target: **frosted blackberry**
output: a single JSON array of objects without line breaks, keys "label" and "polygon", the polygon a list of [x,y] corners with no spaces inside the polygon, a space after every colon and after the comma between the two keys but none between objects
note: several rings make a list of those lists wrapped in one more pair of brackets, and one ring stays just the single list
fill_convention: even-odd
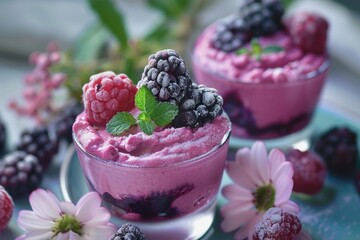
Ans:
[{"label": "frosted blackberry", "polygon": [[0,154],[3,150],[4,151],[6,143],[6,129],[4,124],[0,119]]},{"label": "frosted blackberry", "polygon": [[35,189],[40,185],[43,175],[43,169],[37,158],[35,156],[22,151],[17,151],[6,154],[0,161],[0,184],[8,191],[11,196],[16,197],[29,193]]},{"label": "frosted blackberry", "polygon": [[119,230],[108,240],[144,240],[146,239],[144,234],[141,232],[140,228],[134,225],[127,223],[123,225],[119,228]]},{"label": "frosted blackberry", "polygon": [[63,139],[69,143],[72,142],[72,126],[78,114],[79,114],[83,111],[83,107],[82,104],[76,103],[73,104],[65,108],[63,112],[61,112],[57,118],[54,123],[56,134],[59,139]]},{"label": "frosted blackberry", "polygon": [[250,40],[251,34],[249,31],[249,25],[241,18],[237,16],[231,16],[226,18],[219,22],[215,30],[213,37],[211,41],[212,47],[225,52],[232,52],[242,47],[246,43]]},{"label": "frosted blackberry", "polygon": [[46,170],[58,150],[58,140],[50,138],[49,130],[44,126],[40,126],[33,129],[29,129],[25,130],[21,133],[20,141],[17,146],[17,150],[24,151],[37,157],[40,163]]},{"label": "frosted blackberry", "polygon": [[261,1],[247,1],[240,9],[240,15],[249,26],[249,29],[253,37],[263,36],[267,36],[272,34],[280,30],[282,26],[281,20],[284,13],[284,8],[280,0],[263,0]]},{"label": "frosted blackberry", "polygon": [[189,90],[192,82],[188,71],[182,58],[178,54],[177,52],[171,49],[168,49],[159,51],[149,56],[148,63],[145,67],[142,75],[142,79],[138,82],[138,88],[144,85],[149,88],[154,96],[156,96],[159,101],[167,101],[176,104],[180,103],[185,96]]},{"label": "frosted blackberry", "polygon": [[323,134],[316,140],[315,145],[315,151],[324,159],[327,164],[328,168],[335,173],[344,174],[349,173],[355,170],[359,156],[359,152],[357,146],[357,136],[355,132],[350,129],[346,127],[334,127],[329,130]]},{"label": "frosted blackberry", "polygon": [[194,128],[195,127],[200,126],[212,120],[217,116],[219,116],[222,112],[223,99],[218,93],[216,89],[206,87],[206,86],[193,83],[192,85],[192,89],[179,106],[179,112],[178,114],[172,123],[174,127],[185,127],[189,126]]}]

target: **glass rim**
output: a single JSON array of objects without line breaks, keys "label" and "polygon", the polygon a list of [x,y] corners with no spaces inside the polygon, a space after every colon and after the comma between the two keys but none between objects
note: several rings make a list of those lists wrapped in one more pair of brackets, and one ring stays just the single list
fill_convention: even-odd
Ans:
[{"label": "glass rim", "polygon": [[324,73],[329,69],[330,65],[330,58],[328,53],[325,54],[325,59],[322,63],[317,69],[299,76],[301,78],[294,80],[290,81],[278,82],[246,82],[236,78],[231,78],[227,76],[211,70],[207,67],[202,64],[200,64],[196,61],[199,57],[196,57],[194,49],[195,49],[196,44],[205,32],[210,30],[219,22],[226,17],[216,20],[216,21],[208,25],[196,38],[193,44],[192,43],[191,60],[192,64],[199,68],[203,71],[207,73],[215,76],[224,79],[229,82],[241,85],[249,85],[247,86],[254,85],[252,86],[261,85],[265,85],[269,86],[274,85],[274,86],[279,85],[286,85],[299,84],[303,81],[310,80]]},{"label": "glass rim", "polygon": [[226,120],[228,124],[228,129],[222,138],[219,144],[216,145],[211,149],[205,153],[199,155],[187,160],[174,163],[157,166],[138,166],[130,164],[122,163],[115,161],[110,160],[106,160],[100,157],[90,153],[86,151],[78,140],[73,130],[72,132],[72,136],[74,143],[78,149],[80,149],[82,153],[83,153],[92,159],[104,164],[106,164],[118,167],[122,167],[132,169],[159,169],[164,168],[177,167],[189,164],[195,162],[199,161],[203,158],[215,152],[223,146],[228,140],[231,134],[231,128],[232,130],[231,124],[232,124],[228,116],[224,110],[223,109],[223,113],[219,116],[225,116]]}]

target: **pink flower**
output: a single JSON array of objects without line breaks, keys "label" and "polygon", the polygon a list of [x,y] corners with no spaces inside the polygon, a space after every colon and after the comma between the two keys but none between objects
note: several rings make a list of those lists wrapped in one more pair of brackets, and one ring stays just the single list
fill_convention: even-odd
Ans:
[{"label": "pink flower", "polygon": [[293,169],[291,163],[286,161],[283,153],[277,149],[273,149],[268,156],[264,143],[260,142],[255,142],[251,149],[247,148],[239,149],[236,154],[236,161],[227,163],[226,171],[235,184],[225,186],[222,190],[222,194],[230,201],[221,208],[221,213],[224,219],[221,224],[221,228],[226,232],[230,232],[239,229],[235,234],[235,239],[243,239],[247,237],[251,238],[253,228],[262,218],[265,212],[270,208],[275,206],[297,214],[299,211],[297,204],[289,200],[293,186]]},{"label": "pink flower", "polygon": [[49,239],[68,240],[89,240],[108,239],[115,231],[115,226],[109,222],[111,216],[107,209],[100,206],[101,202],[101,198],[97,193],[93,192],[88,193],[81,198],[76,205],[70,202],[59,202],[55,195],[48,191],[42,189],[38,189],[31,193],[29,200],[33,211],[25,210],[20,211],[18,218],[18,225],[26,232],[16,240],[47,240]]}]

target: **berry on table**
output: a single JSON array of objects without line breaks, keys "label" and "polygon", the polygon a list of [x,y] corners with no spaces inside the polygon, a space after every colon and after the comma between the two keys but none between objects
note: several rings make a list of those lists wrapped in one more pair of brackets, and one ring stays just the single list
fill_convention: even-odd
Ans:
[{"label": "berry on table", "polygon": [[122,225],[114,235],[108,240],[144,240],[146,239],[144,234],[141,232],[140,228],[134,225],[127,223],[123,225]]},{"label": "berry on table", "polygon": [[290,240],[294,239],[297,234],[301,231],[302,226],[299,218],[295,215],[282,209],[277,207],[273,207],[266,211],[264,215],[262,220],[255,226],[252,238],[254,240],[280,240],[278,239],[285,240]]},{"label": "berry on table", "polygon": [[12,216],[14,205],[13,201],[11,197],[5,189],[0,185],[0,233],[6,228]]},{"label": "berry on table", "polygon": [[355,170],[359,156],[359,152],[357,146],[357,137],[356,133],[349,128],[345,126],[343,127],[334,127],[324,133],[315,141],[314,148],[315,150],[325,161],[327,163],[328,169],[335,173],[341,174],[345,174],[353,172]]},{"label": "berry on table", "polygon": [[6,154],[0,161],[0,184],[8,191],[11,196],[16,197],[29,193],[35,189],[40,185],[43,175],[43,169],[36,156],[34,156],[22,151],[17,151]]},{"label": "berry on table", "polygon": [[36,156],[39,162],[42,166],[45,171],[51,163],[54,157],[58,151],[58,147],[59,143],[57,139],[51,139],[49,131],[46,126],[39,126],[32,129],[27,129],[22,132],[20,137],[20,141],[17,145],[17,150],[23,151],[35,156]]},{"label": "berry on table", "polygon": [[291,36],[294,43],[305,51],[310,52],[318,53],[322,53],[326,50],[327,33],[329,25],[327,21],[321,16],[317,14],[313,13],[308,13],[302,12],[294,15],[289,19],[288,24],[288,31]]},{"label": "berry on table", "polygon": [[296,149],[292,149],[287,152],[286,157],[287,161],[291,162],[293,167],[294,171],[293,179],[294,183],[293,191],[308,194],[315,194],[319,192],[323,188],[325,180],[326,174],[326,166],[322,159],[316,153],[309,151],[301,151]]},{"label": "berry on table", "polygon": [[192,81],[191,80],[190,75],[186,67],[183,59],[179,56],[177,52],[171,49],[164,49],[166,50],[161,50],[149,56],[148,63],[145,67],[143,72],[142,77],[138,84],[139,88],[144,85],[148,87],[154,96],[160,101],[165,101],[170,102],[176,104],[180,103],[190,89]]},{"label": "berry on table", "polygon": [[84,85],[83,90],[83,97],[84,109],[88,119],[91,123],[99,125],[104,125],[118,112],[129,111],[134,108],[134,97],[137,91],[136,87],[128,77],[124,74],[115,75],[112,71],[107,71],[94,75],[90,77],[90,82]]}]

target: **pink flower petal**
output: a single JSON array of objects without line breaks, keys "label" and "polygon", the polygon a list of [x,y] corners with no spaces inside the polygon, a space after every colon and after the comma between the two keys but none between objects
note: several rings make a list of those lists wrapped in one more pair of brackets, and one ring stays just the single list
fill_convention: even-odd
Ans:
[{"label": "pink flower petal", "polygon": [[295,214],[298,214],[300,211],[300,209],[298,205],[294,202],[290,200],[285,202],[284,202],[278,205],[281,208],[289,212],[291,212]]},{"label": "pink flower petal", "polygon": [[274,176],[276,176],[277,171],[280,166],[284,161],[285,163],[285,157],[282,151],[278,149],[272,149],[269,154],[270,172],[270,173],[272,180],[274,180]]},{"label": "pink flower petal", "polygon": [[235,239],[238,240],[242,240],[248,237],[250,239],[251,239],[253,231],[254,226],[259,222],[260,222],[263,216],[263,214],[259,212],[257,212],[257,213],[248,223],[238,230],[235,234]]},{"label": "pink flower petal", "polygon": [[293,182],[292,178],[286,175],[281,175],[274,184],[275,190],[276,188],[275,197],[275,204],[276,206],[289,200],[292,192],[293,186]]},{"label": "pink flower petal", "polygon": [[249,210],[241,212],[238,213],[230,217],[224,219],[221,223],[221,229],[225,232],[230,232],[240,227],[245,224],[249,221],[256,216],[257,211],[253,209],[249,209]]},{"label": "pink flower petal", "polygon": [[68,202],[64,201],[65,202],[61,202],[60,205],[62,212],[68,214],[72,215],[76,215],[76,212],[77,210],[75,206],[72,202]]},{"label": "pink flower petal", "polygon": [[237,200],[250,201],[253,199],[253,195],[252,194],[249,190],[238,185],[237,185],[231,184],[233,185],[228,185],[222,188],[222,193],[224,197],[230,201]]},{"label": "pink flower petal", "polygon": [[41,218],[38,217],[33,211],[23,210],[19,212],[19,213],[17,221],[19,227],[28,232],[31,231],[36,230],[40,230],[51,231],[52,228],[54,224],[54,222],[50,220],[45,220]]},{"label": "pink flower petal", "polygon": [[259,187],[260,186],[266,184],[268,184],[270,179],[270,171],[268,159],[267,152],[266,148],[263,142],[258,141],[253,144],[253,145],[251,149],[251,154],[252,166],[253,166],[252,170],[252,174],[256,176],[256,181]]},{"label": "pink flower petal", "polygon": [[84,229],[84,235],[82,236],[84,240],[91,239],[109,239],[109,237],[113,235],[116,231],[116,229],[114,225],[110,224],[104,224],[106,225],[102,225],[95,227],[89,227],[85,225],[83,231]]},{"label": "pink flower petal", "polygon": [[91,225],[96,226],[107,223],[110,219],[111,218],[111,214],[109,212],[106,208],[101,207],[93,211],[93,213],[95,217],[87,221],[86,224],[87,226]]},{"label": "pink flower petal", "polygon": [[230,202],[221,207],[220,212],[221,210],[221,215],[225,218],[231,217],[238,214],[239,213],[246,211],[252,208],[254,208],[254,204],[250,201],[233,201],[235,202]]},{"label": "pink flower petal", "polygon": [[53,220],[59,218],[61,211],[60,209],[58,200],[55,200],[53,194],[46,191],[42,189],[37,189],[30,194],[29,201],[32,208],[36,215],[43,219]]},{"label": "pink flower petal", "polygon": [[80,222],[85,223],[92,219],[92,218],[96,217],[94,213],[99,208],[100,208],[101,203],[101,199],[98,193],[94,192],[90,192],[81,197],[76,206],[77,210],[76,216]]},{"label": "pink flower petal", "polygon": [[272,175],[272,178],[273,182],[276,182],[278,178],[285,175],[292,178],[293,176],[293,168],[291,162],[285,162],[280,165],[279,165],[275,171],[274,175]]},{"label": "pink flower petal", "polygon": [[69,232],[65,232],[65,233],[60,232],[59,235],[58,233],[55,239],[58,240],[69,240],[70,238],[70,236],[69,238],[70,234]]},{"label": "pink flower petal", "polygon": [[51,230],[47,231],[33,231],[29,232],[24,235],[23,235],[16,239],[29,240],[43,240],[52,239],[53,234]]}]

